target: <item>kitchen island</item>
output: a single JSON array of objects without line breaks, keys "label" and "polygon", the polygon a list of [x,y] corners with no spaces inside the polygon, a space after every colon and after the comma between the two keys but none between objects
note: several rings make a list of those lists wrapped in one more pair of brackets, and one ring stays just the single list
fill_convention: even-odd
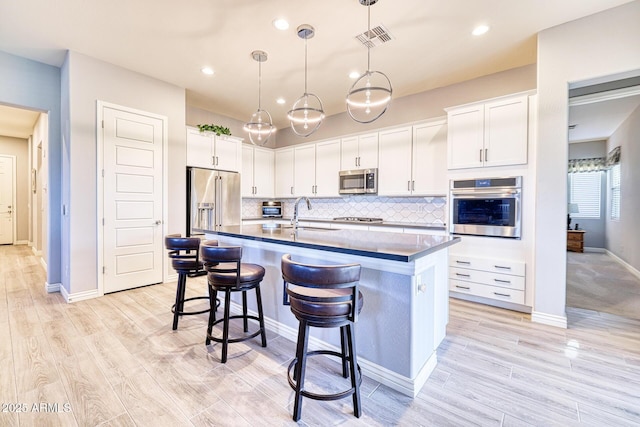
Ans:
[{"label": "kitchen island", "polygon": [[[357,351],[363,374],[407,395],[416,396],[437,364],[436,349],[445,336],[448,317],[448,247],[460,241],[458,237],[305,227],[295,229],[284,226],[243,225],[223,227],[215,231],[204,230],[206,239],[218,240],[221,245],[243,245],[243,261],[260,264],[266,268],[266,274],[261,286],[265,320],[267,328],[295,342],[297,335],[298,321],[283,303],[283,287],[280,265],[282,255],[290,253],[294,261],[313,264],[332,264],[357,263],[362,266],[360,288],[364,298],[364,306],[356,326]],[[339,335],[336,331],[313,328],[309,347],[339,348]],[[238,310],[237,301],[231,309]],[[249,309],[255,310],[250,300]]]}]

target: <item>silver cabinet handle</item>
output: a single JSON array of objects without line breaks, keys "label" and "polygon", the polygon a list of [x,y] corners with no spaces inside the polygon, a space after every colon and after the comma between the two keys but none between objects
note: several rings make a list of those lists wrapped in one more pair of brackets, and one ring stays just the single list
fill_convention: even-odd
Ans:
[{"label": "silver cabinet handle", "polygon": [[467,261],[464,261],[456,260],[456,263],[461,264],[470,265],[471,263]]},{"label": "silver cabinet handle", "polygon": [[486,147],[484,150],[484,155],[485,153],[484,157],[485,157],[484,161],[487,162],[488,160],[488,150]]},{"label": "silver cabinet handle", "polygon": [[511,267],[507,266],[494,265],[494,268],[500,269],[511,270]]},{"label": "silver cabinet handle", "polygon": [[468,290],[470,290],[470,287],[463,286],[457,285],[456,284],[456,288]]},{"label": "silver cabinet handle", "polygon": [[484,161],[483,160],[483,151],[482,149],[478,150],[480,151],[479,156],[480,162]]},{"label": "silver cabinet handle", "polygon": [[456,276],[465,277],[470,277],[470,275],[468,274],[456,273],[455,272]]},{"label": "silver cabinet handle", "polygon": [[294,192],[294,188],[292,185],[290,188],[290,194],[292,194],[293,196]]},{"label": "silver cabinet handle", "polygon": [[211,164],[215,166],[215,156],[212,156]]},{"label": "silver cabinet handle", "polygon": [[411,189],[411,181],[407,181],[407,190],[410,191]]},{"label": "silver cabinet handle", "polygon": [[493,293],[497,296],[508,297],[510,298],[511,296],[510,294],[506,294],[495,292]]},{"label": "silver cabinet handle", "polygon": [[502,283],[510,284],[512,283],[508,280],[496,279],[494,279],[495,282]]},{"label": "silver cabinet handle", "polygon": [[412,183],[412,187],[411,190],[414,191],[415,191],[415,182],[413,179],[411,182]]}]

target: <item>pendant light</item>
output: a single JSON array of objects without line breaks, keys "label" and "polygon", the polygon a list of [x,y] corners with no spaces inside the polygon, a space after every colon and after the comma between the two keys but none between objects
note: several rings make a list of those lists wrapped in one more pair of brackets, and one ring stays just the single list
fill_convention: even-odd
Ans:
[{"label": "pendant light", "polygon": [[254,112],[249,121],[244,125],[243,129],[249,133],[250,142],[255,145],[265,145],[272,134],[276,129],[273,124],[271,115],[265,110],[261,110],[261,64],[267,60],[267,53],[263,51],[257,50],[251,53],[252,58],[259,63],[259,77],[258,81],[259,85],[258,98],[258,109]]},{"label": "pendant light", "polygon": [[[370,123],[376,120],[386,112],[392,97],[392,88],[390,80],[384,73],[377,71],[371,71],[370,62],[370,55],[371,43],[366,43],[367,47],[367,71],[360,76],[352,86],[346,98],[347,110],[351,118],[357,122],[362,123]],[[371,39],[370,5],[376,4],[378,0],[359,0],[361,5],[367,6],[368,10],[368,25],[367,38]]]},{"label": "pendant light", "polygon": [[302,96],[295,101],[292,108],[287,115],[290,121],[291,127],[294,133],[300,136],[307,137],[314,133],[320,126],[324,117],[323,105],[320,99],[314,94],[307,92],[307,40],[313,37],[315,33],[314,28],[306,23],[297,27],[297,33],[300,38],[304,39],[305,43],[305,65],[304,92]]}]

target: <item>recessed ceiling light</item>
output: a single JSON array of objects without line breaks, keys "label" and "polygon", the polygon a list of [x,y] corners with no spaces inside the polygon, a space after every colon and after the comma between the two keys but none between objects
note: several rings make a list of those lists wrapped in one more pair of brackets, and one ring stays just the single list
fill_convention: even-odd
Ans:
[{"label": "recessed ceiling light", "polygon": [[285,19],[281,18],[277,19],[276,18],[273,22],[274,27],[279,30],[281,30],[283,31],[288,29],[289,28],[289,24]]},{"label": "recessed ceiling light", "polygon": [[472,32],[473,35],[477,36],[482,35],[489,31],[489,26],[485,25],[480,25],[476,27],[475,27],[473,31]]},{"label": "recessed ceiling light", "polygon": [[212,75],[214,74],[214,70],[212,68],[208,67],[203,67],[201,70],[202,73],[206,75]]},{"label": "recessed ceiling light", "polygon": [[277,99],[276,102],[281,105],[284,104],[286,103],[284,102],[286,102],[284,98],[281,97]]},{"label": "recessed ceiling light", "polygon": [[349,78],[354,79],[359,78],[361,74],[357,71],[353,71],[349,73]]}]

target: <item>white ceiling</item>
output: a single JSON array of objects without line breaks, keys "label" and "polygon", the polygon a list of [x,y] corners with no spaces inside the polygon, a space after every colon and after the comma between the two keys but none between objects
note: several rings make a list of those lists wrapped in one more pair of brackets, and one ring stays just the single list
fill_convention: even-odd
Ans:
[{"label": "white ceiling", "polygon": [[569,107],[569,126],[576,126],[568,132],[570,143],[598,140],[607,140],[622,123],[640,104],[640,95],[633,95],[598,101]]},{"label": "white ceiling", "polygon": [[26,139],[33,134],[34,126],[39,116],[39,112],[2,105],[0,103],[0,136],[5,136]]},{"label": "white ceiling", "polygon": [[[187,90],[187,103],[245,122],[258,106],[258,64],[249,57],[253,50],[265,50],[270,57],[262,66],[262,107],[271,113],[278,127],[287,127],[286,112],[304,90],[304,41],[297,37],[296,26],[309,23],[316,28],[316,36],[308,41],[308,90],[322,98],[327,115],[345,112],[345,96],[352,82],[348,77],[350,71],[366,71],[367,51],[354,37],[367,29],[367,9],[356,0],[192,0],[185,2],[170,0],[112,0],[103,2],[80,0],[0,0],[0,50],[60,67],[68,49],[174,84]],[[536,62],[536,34],[541,30],[626,3],[631,0],[401,0],[381,0],[371,7],[371,26],[384,25],[394,39],[371,50],[371,69],[387,73],[393,85],[395,98]],[[272,25],[272,20],[285,17],[292,24],[288,31],[278,31]],[[485,36],[473,37],[470,32],[477,24],[487,24],[492,28]],[[204,65],[215,69],[215,76],[205,76],[199,71]],[[275,104],[278,97],[285,97],[285,105]]]}]

